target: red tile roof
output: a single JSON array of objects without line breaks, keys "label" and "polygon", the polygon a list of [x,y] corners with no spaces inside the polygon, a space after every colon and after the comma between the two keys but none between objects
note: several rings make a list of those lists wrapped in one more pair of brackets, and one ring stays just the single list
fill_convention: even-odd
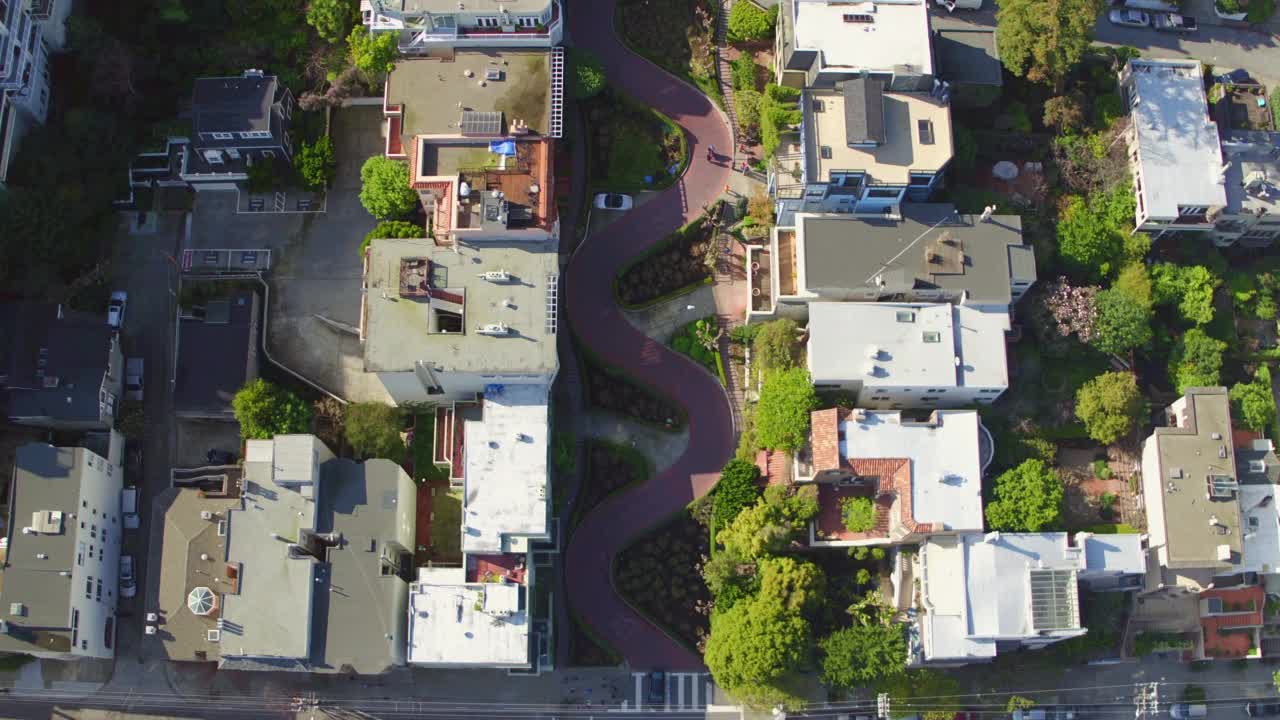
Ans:
[{"label": "red tile roof", "polygon": [[825,470],[840,469],[842,462],[839,449],[839,424],[841,420],[841,410],[836,408],[815,411],[811,413],[811,433],[810,442],[814,472],[819,473]]},{"label": "red tile roof", "polygon": [[[1262,625],[1266,596],[1263,586],[1251,586],[1243,588],[1209,590],[1199,594],[1201,601],[1212,598],[1221,599],[1225,608],[1222,614],[1201,617],[1200,622],[1202,630],[1205,656],[1215,658],[1241,658],[1257,647],[1256,629]],[[1254,609],[1230,610],[1234,607]]]}]

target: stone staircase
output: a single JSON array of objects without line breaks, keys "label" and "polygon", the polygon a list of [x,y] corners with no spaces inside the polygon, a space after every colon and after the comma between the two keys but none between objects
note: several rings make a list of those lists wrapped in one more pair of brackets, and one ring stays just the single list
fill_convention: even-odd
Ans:
[{"label": "stone staircase", "polygon": [[734,140],[727,152],[731,157],[731,165],[736,165],[737,141],[736,143],[737,124],[733,93],[731,68],[727,56],[728,17],[733,0],[719,0],[719,8],[716,22],[715,37],[717,60],[717,78],[724,100],[724,110],[729,119],[731,136]]},{"label": "stone staircase", "polygon": [[734,319],[725,315],[717,315],[717,327],[720,332],[719,349],[725,368],[727,385],[726,390],[730,401],[734,432],[742,432],[742,413],[745,401],[743,387],[743,379],[730,362],[729,346],[730,342],[729,337],[731,329],[740,323]]}]

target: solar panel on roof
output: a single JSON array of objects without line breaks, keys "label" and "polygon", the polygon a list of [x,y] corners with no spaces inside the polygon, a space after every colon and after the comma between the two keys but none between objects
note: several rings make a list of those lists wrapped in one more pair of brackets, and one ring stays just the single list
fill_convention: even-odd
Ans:
[{"label": "solar panel on roof", "polygon": [[463,111],[460,126],[461,134],[465,136],[500,136],[502,132],[502,112]]}]

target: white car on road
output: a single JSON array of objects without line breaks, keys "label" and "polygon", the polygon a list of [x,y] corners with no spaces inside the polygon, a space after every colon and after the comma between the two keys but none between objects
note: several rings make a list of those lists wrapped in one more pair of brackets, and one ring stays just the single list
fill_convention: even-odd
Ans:
[{"label": "white car on road", "polygon": [[629,195],[614,193],[600,193],[595,196],[594,206],[598,209],[624,211],[633,208],[633,198]]},{"label": "white car on road", "polygon": [[127,302],[127,293],[123,291],[114,291],[111,294],[108,306],[108,314],[107,321],[109,326],[118,330],[123,326]]},{"label": "white car on road", "polygon": [[121,597],[128,598],[135,597],[137,589],[134,574],[134,559],[132,555],[121,555],[120,559],[119,580]]},{"label": "white car on road", "polygon": [[1114,9],[1109,12],[1108,17],[1111,23],[1122,26],[1136,28],[1146,28],[1151,26],[1151,19],[1148,13],[1142,11],[1129,9]]}]

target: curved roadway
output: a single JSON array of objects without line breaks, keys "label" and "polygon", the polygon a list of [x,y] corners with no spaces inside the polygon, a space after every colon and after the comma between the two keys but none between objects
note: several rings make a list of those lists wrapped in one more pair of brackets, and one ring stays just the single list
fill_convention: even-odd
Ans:
[{"label": "curved roadway", "polygon": [[716,380],[698,366],[636,330],[615,304],[611,280],[628,260],[693,219],[721,195],[731,173],[727,165],[708,163],[705,152],[710,144],[720,152],[731,151],[731,135],[724,115],[704,94],[628,50],[613,30],[614,0],[577,1],[566,15],[574,44],[598,55],[613,85],[668,116],[685,129],[692,161],[678,183],[607,226],[607,231],[587,240],[570,262],[565,283],[568,317],[580,341],[600,356],[686,408],[690,435],[688,449],[671,467],[640,486],[612,496],[587,515],[572,536],[566,552],[566,586],[579,617],[634,668],[701,669],[702,660],[631,609],[612,588],[611,560],[631,539],[709,491],[717,473],[733,450],[732,420],[726,396]]}]

